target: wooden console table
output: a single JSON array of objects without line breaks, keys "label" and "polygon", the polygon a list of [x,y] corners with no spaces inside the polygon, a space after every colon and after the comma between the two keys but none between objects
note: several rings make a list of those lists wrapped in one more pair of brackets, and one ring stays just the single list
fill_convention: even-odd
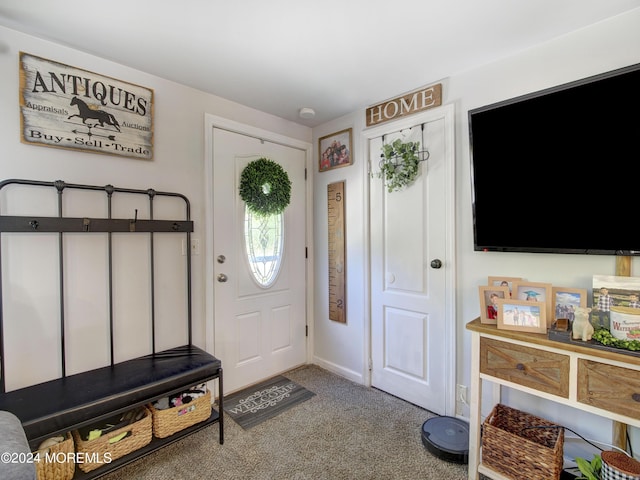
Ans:
[{"label": "wooden console table", "polygon": [[549,340],[546,334],[536,334],[497,329],[495,325],[482,324],[478,318],[467,324],[466,328],[472,332],[472,366],[470,392],[470,427],[468,479],[477,480],[481,474],[495,480],[505,480],[505,477],[481,463],[482,386],[484,380],[493,383],[494,401],[499,402],[501,387],[509,387],[581,410],[605,417],[622,424],[640,427],[640,357],[600,350],[572,343],[565,343]]}]

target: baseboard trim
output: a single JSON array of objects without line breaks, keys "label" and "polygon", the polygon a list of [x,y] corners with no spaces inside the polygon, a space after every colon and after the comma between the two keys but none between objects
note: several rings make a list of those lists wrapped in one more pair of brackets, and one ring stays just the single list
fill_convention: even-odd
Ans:
[{"label": "baseboard trim", "polygon": [[314,356],[313,360],[313,364],[340,376],[359,384],[366,385],[362,374],[345,368],[341,366],[318,357]]}]

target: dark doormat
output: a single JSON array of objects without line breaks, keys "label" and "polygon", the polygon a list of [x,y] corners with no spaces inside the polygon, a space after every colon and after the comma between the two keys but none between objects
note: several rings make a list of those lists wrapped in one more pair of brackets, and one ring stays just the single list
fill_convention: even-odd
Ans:
[{"label": "dark doormat", "polygon": [[224,397],[224,411],[245,430],[255,426],[313,397],[315,394],[285,377],[277,376],[261,383]]}]

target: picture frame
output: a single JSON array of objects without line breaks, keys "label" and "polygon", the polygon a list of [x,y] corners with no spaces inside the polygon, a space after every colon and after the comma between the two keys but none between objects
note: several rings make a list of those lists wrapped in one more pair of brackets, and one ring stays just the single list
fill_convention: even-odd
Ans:
[{"label": "picture frame", "polygon": [[512,300],[518,300],[542,303],[543,301],[547,309],[545,313],[545,318],[552,323],[553,314],[552,287],[551,283],[536,282],[522,281],[514,281],[512,285]]},{"label": "picture frame", "polygon": [[516,282],[523,281],[522,277],[515,277],[493,276],[488,276],[488,286],[507,286],[511,294],[511,292],[513,287],[513,283]]},{"label": "picture frame", "polygon": [[319,152],[319,172],[327,171],[335,168],[344,167],[352,164],[352,128],[348,128],[319,138],[318,144]]},{"label": "picture frame", "polygon": [[[592,309],[590,320],[594,327],[602,327],[609,329],[613,326],[611,320],[611,307],[618,307],[640,308],[640,277],[605,275],[593,275],[592,291],[593,311]],[[607,301],[602,297],[608,297]]]},{"label": "picture frame", "polygon": [[554,321],[560,319],[567,319],[573,322],[574,316],[573,312],[576,307],[587,307],[587,289],[560,287],[553,286],[552,291],[553,317]]},{"label": "picture frame", "polygon": [[[497,325],[497,320],[498,309],[497,300],[500,299],[506,300],[510,298],[510,289],[506,286],[494,286],[489,285],[485,286],[479,286],[480,308],[480,319],[482,324],[490,324]],[[493,296],[494,301],[491,300]]]},{"label": "picture frame", "polygon": [[546,302],[535,302],[523,300],[511,299],[498,300],[498,309],[497,328],[500,329],[518,331],[532,333],[546,334],[547,330],[547,317],[546,319],[547,306]]}]

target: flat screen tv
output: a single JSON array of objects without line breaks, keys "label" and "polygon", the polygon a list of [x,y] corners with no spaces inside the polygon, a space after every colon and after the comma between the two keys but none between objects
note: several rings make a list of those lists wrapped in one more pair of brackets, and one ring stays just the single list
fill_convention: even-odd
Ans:
[{"label": "flat screen tv", "polygon": [[621,255],[640,255],[640,75],[640,63],[610,72],[471,110],[468,114],[470,141],[474,230],[474,250],[489,251]]}]

